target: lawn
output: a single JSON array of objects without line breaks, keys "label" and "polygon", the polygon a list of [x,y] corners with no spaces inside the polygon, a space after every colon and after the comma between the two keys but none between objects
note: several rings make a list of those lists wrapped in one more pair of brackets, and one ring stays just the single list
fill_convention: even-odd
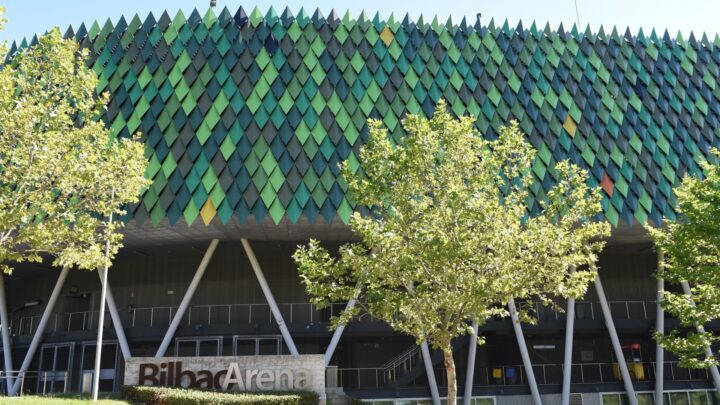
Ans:
[{"label": "lawn", "polygon": [[[17,405],[84,405],[92,402],[89,396],[76,396],[49,397],[39,396],[26,396],[10,398],[4,397],[0,399],[0,404]],[[96,404],[105,405],[127,405],[127,402],[117,399],[100,399]]]}]

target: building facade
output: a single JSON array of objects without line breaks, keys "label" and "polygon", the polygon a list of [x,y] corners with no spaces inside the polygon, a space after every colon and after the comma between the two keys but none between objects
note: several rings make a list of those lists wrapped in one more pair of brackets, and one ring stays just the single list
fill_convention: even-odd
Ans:
[{"label": "building facade", "polygon": [[[611,318],[628,365],[631,385],[643,401],[649,401],[657,379],[656,346],[652,338],[657,319],[657,257],[642,225],[674,217],[672,188],[687,174],[701,175],[699,162],[711,158],[709,148],[720,146],[720,38],[670,37],[667,33],[611,32],[501,24],[464,20],[459,23],[335,14],[245,11],[241,8],[130,18],[85,25],[66,31],[91,52],[88,64],[99,76],[98,91],[111,93],[105,119],[118,137],[142,132],[152,183],[126,217],[125,244],[108,276],[113,299],[100,378],[102,390],[118,390],[126,356],[153,357],[164,339],[167,355],[188,356],[291,354],[325,354],[331,343],[328,319],[344,309],[346,302],[318,311],[308,301],[290,254],[312,236],[332,247],[354,239],[346,223],[355,207],[339,174],[339,163],[348,160],[353,170],[362,170],[357,153],[367,138],[367,118],[380,118],[397,141],[405,134],[400,121],[408,114],[431,115],[437,102],[444,98],[455,115],[473,115],[482,135],[493,139],[502,125],[516,119],[539,154],[532,168],[539,184],[532,192],[531,212],[555,181],[554,163],[567,159],[590,171],[590,186],[603,188],[603,216],[614,228],[599,264],[605,298],[591,288],[584,299],[575,303],[571,376],[572,404],[615,404],[627,399],[607,320]],[[94,359],[100,287],[96,273],[28,264],[7,279],[14,361],[18,370],[35,336],[40,343],[25,373],[22,390],[42,393],[87,390]],[[365,314],[347,325],[329,361],[328,384],[341,387],[346,394],[369,402],[431,402],[431,380],[415,342]],[[511,320],[494,320],[479,328],[487,343],[476,350],[471,392],[476,404],[532,404],[531,386]],[[522,326],[536,385],[545,403],[560,403],[567,319],[565,311],[531,302],[539,323]],[[662,363],[667,403],[715,403],[710,372],[680,368],[669,353]],[[467,381],[469,338],[454,342],[461,397]],[[429,355],[441,397],[445,386],[440,352]],[[58,299],[42,326],[42,315],[54,290]],[[12,45],[11,52],[32,45],[37,38]],[[667,318],[666,328],[678,326],[677,320]],[[186,295],[190,301],[186,311],[180,306]]]}]

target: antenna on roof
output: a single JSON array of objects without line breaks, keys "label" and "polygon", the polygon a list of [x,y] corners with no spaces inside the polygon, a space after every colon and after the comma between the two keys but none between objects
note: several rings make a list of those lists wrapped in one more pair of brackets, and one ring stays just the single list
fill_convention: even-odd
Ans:
[{"label": "antenna on roof", "polygon": [[211,0],[210,3],[210,7],[212,8],[216,7],[217,1],[215,0]]},{"label": "antenna on roof", "polygon": [[577,24],[578,27],[580,27],[580,23],[579,12],[578,7],[577,0],[574,0],[575,9]]}]

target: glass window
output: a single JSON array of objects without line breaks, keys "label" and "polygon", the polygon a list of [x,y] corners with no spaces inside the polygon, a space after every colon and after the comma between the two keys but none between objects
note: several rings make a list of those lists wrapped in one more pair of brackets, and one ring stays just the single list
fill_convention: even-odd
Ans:
[{"label": "glass window", "polygon": [[709,405],[710,403],[708,399],[708,397],[707,392],[703,391],[696,391],[688,393],[690,394],[690,403],[693,405]]},{"label": "glass window", "polygon": [[653,394],[649,393],[639,393],[638,395],[637,393],[638,404],[641,405],[653,405],[654,401]]},{"label": "glass window", "polygon": [[604,394],[602,397],[602,401],[603,405],[621,405],[622,403],[619,394]]},{"label": "glass window", "polygon": [[674,405],[690,405],[690,404],[687,392],[671,392],[670,395],[671,404]]}]

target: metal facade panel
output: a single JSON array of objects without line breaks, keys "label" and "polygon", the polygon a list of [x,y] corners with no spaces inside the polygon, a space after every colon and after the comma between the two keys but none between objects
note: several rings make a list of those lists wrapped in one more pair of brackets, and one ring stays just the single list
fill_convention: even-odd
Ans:
[{"label": "metal facade panel", "polygon": [[[152,16],[84,26],[67,32],[90,51],[89,65],[99,76],[98,92],[110,92],[111,99],[105,119],[118,137],[142,131],[149,161],[148,175],[154,182],[131,213],[137,224],[211,223],[216,217],[224,225],[232,219],[297,223],[302,216],[311,223],[332,221],[336,216],[346,224],[355,207],[339,177],[338,163],[348,159],[357,168],[359,147],[367,140],[367,118],[382,119],[397,142],[405,135],[400,120],[409,113],[430,115],[439,99],[446,99],[453,114],[477,116],[476,128],[486,137],[494,138],[502,125],[516,119],[539,153],[532,170],[540,185],[532,190],[531,212],[539,209],[538,203],[555,180],[552,164],[567,159],[589,170],[591,187],[602,187],[604,216],[612,223],[660,222],[663,216],[674,217],[672,188],[685,173],[700,174],[699,162],[709,157],[709,147],[720,146],[717,133],[720,122],[720,39],[677,38],[639,31],[636,35],[572,30],[502,25],[457,23],[388,20],[314,15],[254,11],[249,19],[245,10],[216,12],[211,9],[204,13]],[[11,46],[11,51],[27,45],[27,40]]]}]

